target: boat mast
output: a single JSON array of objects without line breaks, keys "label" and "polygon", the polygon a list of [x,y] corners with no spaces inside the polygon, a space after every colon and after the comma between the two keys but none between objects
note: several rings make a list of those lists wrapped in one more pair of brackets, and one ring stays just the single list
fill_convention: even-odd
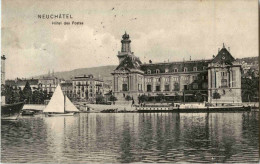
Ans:
[{"label": "boat mast", "polygon": [[64,93],[64,114],[65,112],[66,102],[66,98]]}]

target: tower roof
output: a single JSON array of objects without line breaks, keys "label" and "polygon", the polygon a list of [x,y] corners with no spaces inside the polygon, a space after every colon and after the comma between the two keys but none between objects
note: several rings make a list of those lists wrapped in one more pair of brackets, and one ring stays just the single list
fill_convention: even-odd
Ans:
[{"label": "tower roof", "polygon": [[212,62],[215,63],[217,62],[221,63],[225,63],[230,64],[234,61],[235,61],[235,59],[225,47],[224,43],[223,42],[223,48],[219,51],[217,55],[213,60]]},{"label": "tower roof", "polygon": [[125,34],[122,36],[123,40],[128,40],[129,38],[129,33],[128,35],[125,31]]}]

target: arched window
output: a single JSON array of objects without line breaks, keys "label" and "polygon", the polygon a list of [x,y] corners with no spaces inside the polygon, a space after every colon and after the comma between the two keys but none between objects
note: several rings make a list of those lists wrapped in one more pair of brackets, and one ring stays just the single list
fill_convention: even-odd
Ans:
[{"label": "arched window", "polygon": [[167,67],[165,70],[165,73],[168,73],[169,71],[169,69]]},{"label": "arched window", "polygon": [[184,72],[187,72],[188,70],[185,66],[184,68]]},{"label": "arched window", "polygon": [[147,72],[147,74],[151,74],[151,70],[148,69]]},{"label": "arched window", "polygon": [[178,69],[176,68],[174,68],[174,72],[178,72]]},{"label": "arched window", "polygon": [[193,71],[197,71],[197,67],[193,67]]},{"label": "arched window", "polygon": [[156,69],[156,74],[160,73],[160,70],[158,69]]}]

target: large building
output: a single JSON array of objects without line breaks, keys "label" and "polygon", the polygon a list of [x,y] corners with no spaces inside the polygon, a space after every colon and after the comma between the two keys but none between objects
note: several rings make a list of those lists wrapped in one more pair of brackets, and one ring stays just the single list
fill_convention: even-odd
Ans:
[{"label": "large building", "polygon": [[87,75],[89,76],[83,75],[85,76],[76,76],[72,81],[73,88],[73,92],[74,98],[78,98],[79,100],[84,101],[95,103],[96,102],[96,98],[99,94],[100,95],[104,96],[104,91],[103,84],[104,86],[104,81],[96,78],[95,79],[93,75]]},{"label": "large building", "polygon": [[67,81],[63,81],[60,83],[61,87],[62,90],[65,95],[69,98],[73,98],[73,89],[72,80],[65,80]]},{"label": "large building", "polygon": [[43,76],[40,78],[39,79],[39,84],[42,89],[42,90],[47,91],[48,95],[50,93],[53,93],[55,90],[57,86],[62,80],[57,77],[55,77],[54,72],[52,74],[49,72],[47,76]]},{"label": "large building", "polygon": [[223,44],[223,47],[213,59],[205,60],[194,60],[174,62],[154,63],[150,60],[148,64],[143,64],[140,60],[131,50],[131,41],[129,36],[126,32],[122,37],[121,41],[122,45],[121,51],[118,54],[119,64],[112,74],[113,76],[113,93],[116,98],[117,96],[118,101],[124,101],[127,95],[131,96],[138,103],[138,96],[144,94],[150,97],[155,97],[163,94],[168,100],[173,101],[180,99],[182,101],[194,101],[198,96],[203,97],[203,101],[207,101],[215,104],[241,103],[241,65],[238,64]]}]

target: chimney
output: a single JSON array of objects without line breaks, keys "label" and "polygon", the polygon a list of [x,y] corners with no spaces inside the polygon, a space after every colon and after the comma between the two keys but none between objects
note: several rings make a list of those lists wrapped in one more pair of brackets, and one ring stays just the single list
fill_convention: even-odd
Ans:
[{"label": "chimney", "polygon": [[152,62],[152,60],[149,60],[150,65]]},{"label": "chimney", "polygon": [[228,51],[230,52],[230,47],[228,47]]},{"label": "chimney", "polygon": [[220,52],[220,48],[218,48],[218,52]]}]

